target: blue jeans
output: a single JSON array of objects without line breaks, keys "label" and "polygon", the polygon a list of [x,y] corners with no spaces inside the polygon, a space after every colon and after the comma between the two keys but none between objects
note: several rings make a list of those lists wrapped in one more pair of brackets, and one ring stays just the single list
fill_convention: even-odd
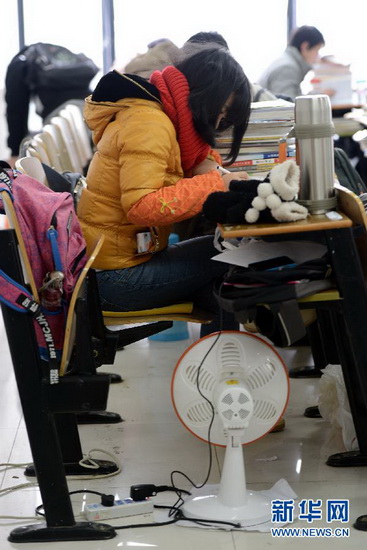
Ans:
[{"label": "blue jeans", "polygon": [[115,270],[106,270],[97,272],[99,291],[103,310],[112,311],[129,311],[162,307],[183,301],[192,301],[196,306],[213,313],[213,323],[201,325],[201,337],[221,329],[226,330],[238,330],[238,324],[234,317],[231,313],[221,311],[213,293],[213,284],[216,278],[221,277],[228,269],[228,265],[210,259],[218,253],[213,244],[213,236],[205,236],[188,240],[169,246],[146,262],[130,268]]}]

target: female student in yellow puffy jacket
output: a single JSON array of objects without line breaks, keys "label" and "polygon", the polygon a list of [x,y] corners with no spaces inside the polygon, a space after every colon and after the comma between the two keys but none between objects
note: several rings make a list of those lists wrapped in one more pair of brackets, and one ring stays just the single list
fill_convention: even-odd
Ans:
[{"label": "female student in yellow puffy jacket", "polygon": [[[250,110],[251,92],[248,80],[240,66],[226,50],[215,47],[203,49],[173,66],[154,72],[148,82],[140,77],[113,71],[103,76],[92,95],[87,98],[84,114],[97,149],[87,173],[88,187],[83,193],[77,210],[87,242],[91,244],[102,234],[106,235],[104,245],[95,262],[103,310],[126,311],[166,306],[181,301],[191,300],[198,306],[213,312],[216,318],[210,325],[202,325],[201,336],[220,329],[219,308],[212,291],[214,280],[228,270],[225,264],[211,260],[216,253],[211,235],[167,246],[172,223],[192,217],[201,211],[203,203],[211,192],[227,190],[231,179],[247,179],[247,173],[223,174],[219,155],[212,150],[219,125],[233,126],[233,140],[229,161],[233,161],[237,156],[242,137],[247,127]],[[223,312],[222,329],[237,329],[238,325],[231,314]]]}]

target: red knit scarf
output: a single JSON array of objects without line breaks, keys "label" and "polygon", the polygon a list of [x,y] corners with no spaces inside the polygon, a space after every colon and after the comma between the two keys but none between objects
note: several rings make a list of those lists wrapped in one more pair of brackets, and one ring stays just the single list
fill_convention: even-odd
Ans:
[{"label": "red knit scarf", "polygon": [[173,66],[169,66],[160,71],[154,71],[150,78],[150,82],[159,90],[161,99],[165,112],[172,122],[176,130],[179,145],[181,153],[181,161],[183,170],[187,171],[195,167],[207,157],[210,147],[200,136],[196,131],[193,124],[192,115],[188,105],[189,87],[188,83],[184,75]]}]

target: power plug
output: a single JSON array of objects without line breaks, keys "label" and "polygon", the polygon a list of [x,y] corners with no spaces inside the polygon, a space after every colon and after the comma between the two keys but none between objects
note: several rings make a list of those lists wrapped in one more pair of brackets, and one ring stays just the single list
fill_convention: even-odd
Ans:
[{"label": "power plug", "polygon": [[145,499],[140,501],[135,501],[130,498],[120,500],[115,500],[113,506],[105,506],[101,504],[87,504],[84,509],[84,514],[89,521],[102,520],[125,517],[130,516],[144,514],[153,512],[153,501],[149,499]]}]

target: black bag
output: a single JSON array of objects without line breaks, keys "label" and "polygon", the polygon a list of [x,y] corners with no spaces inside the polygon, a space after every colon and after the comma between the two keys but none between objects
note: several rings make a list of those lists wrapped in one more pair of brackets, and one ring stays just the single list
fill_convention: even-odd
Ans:
[{"label": "black bag", "polygon": [[83,189],[87,187],[86,179],[84,175],[75,172],[65,171],[61,174],[46,164],[42,163],[43,168],[46,175],[49,188],[56,192],[67,192],[71,194],[73,198],[75,210],[77,211],[78,203]]},{"label": "black bag", "polygon": [[66,48],[61,46],[45,43],[37,43],[30,46],[27,52],[27,56],[31,62],[29,66],[28,78],[31,89],[36,90],[40,88],[45,88],[58,90],[61,88],[88,88],[90,82],[99,70],[92,60],[82,53],[75,54]]},{"label": "black bag", "polygon": [[344,150],[339,148],[334,148],[334,155],[335,171],[340,184],[356,194],[357,195],[367,192],[367,188],[361,177],[359,173],[353,166],[350,160]]},{"label": "black bag", "polygon": [[298,306],[297,299],[302,297],[309,296],[317,292],[331,288],[333,283],[330,277],[331,269],[327,256],[290,267],[286,267],[273,270],[255,271],[248,268],[232,266],[222,280],[218,280],[214,288],[214,294],[220,306],[226,311],[232,312],[240,323],[255,322],[261,334],[268,337],[276,346],[289,346],[301,339],[306,333],[304,323]]}]

